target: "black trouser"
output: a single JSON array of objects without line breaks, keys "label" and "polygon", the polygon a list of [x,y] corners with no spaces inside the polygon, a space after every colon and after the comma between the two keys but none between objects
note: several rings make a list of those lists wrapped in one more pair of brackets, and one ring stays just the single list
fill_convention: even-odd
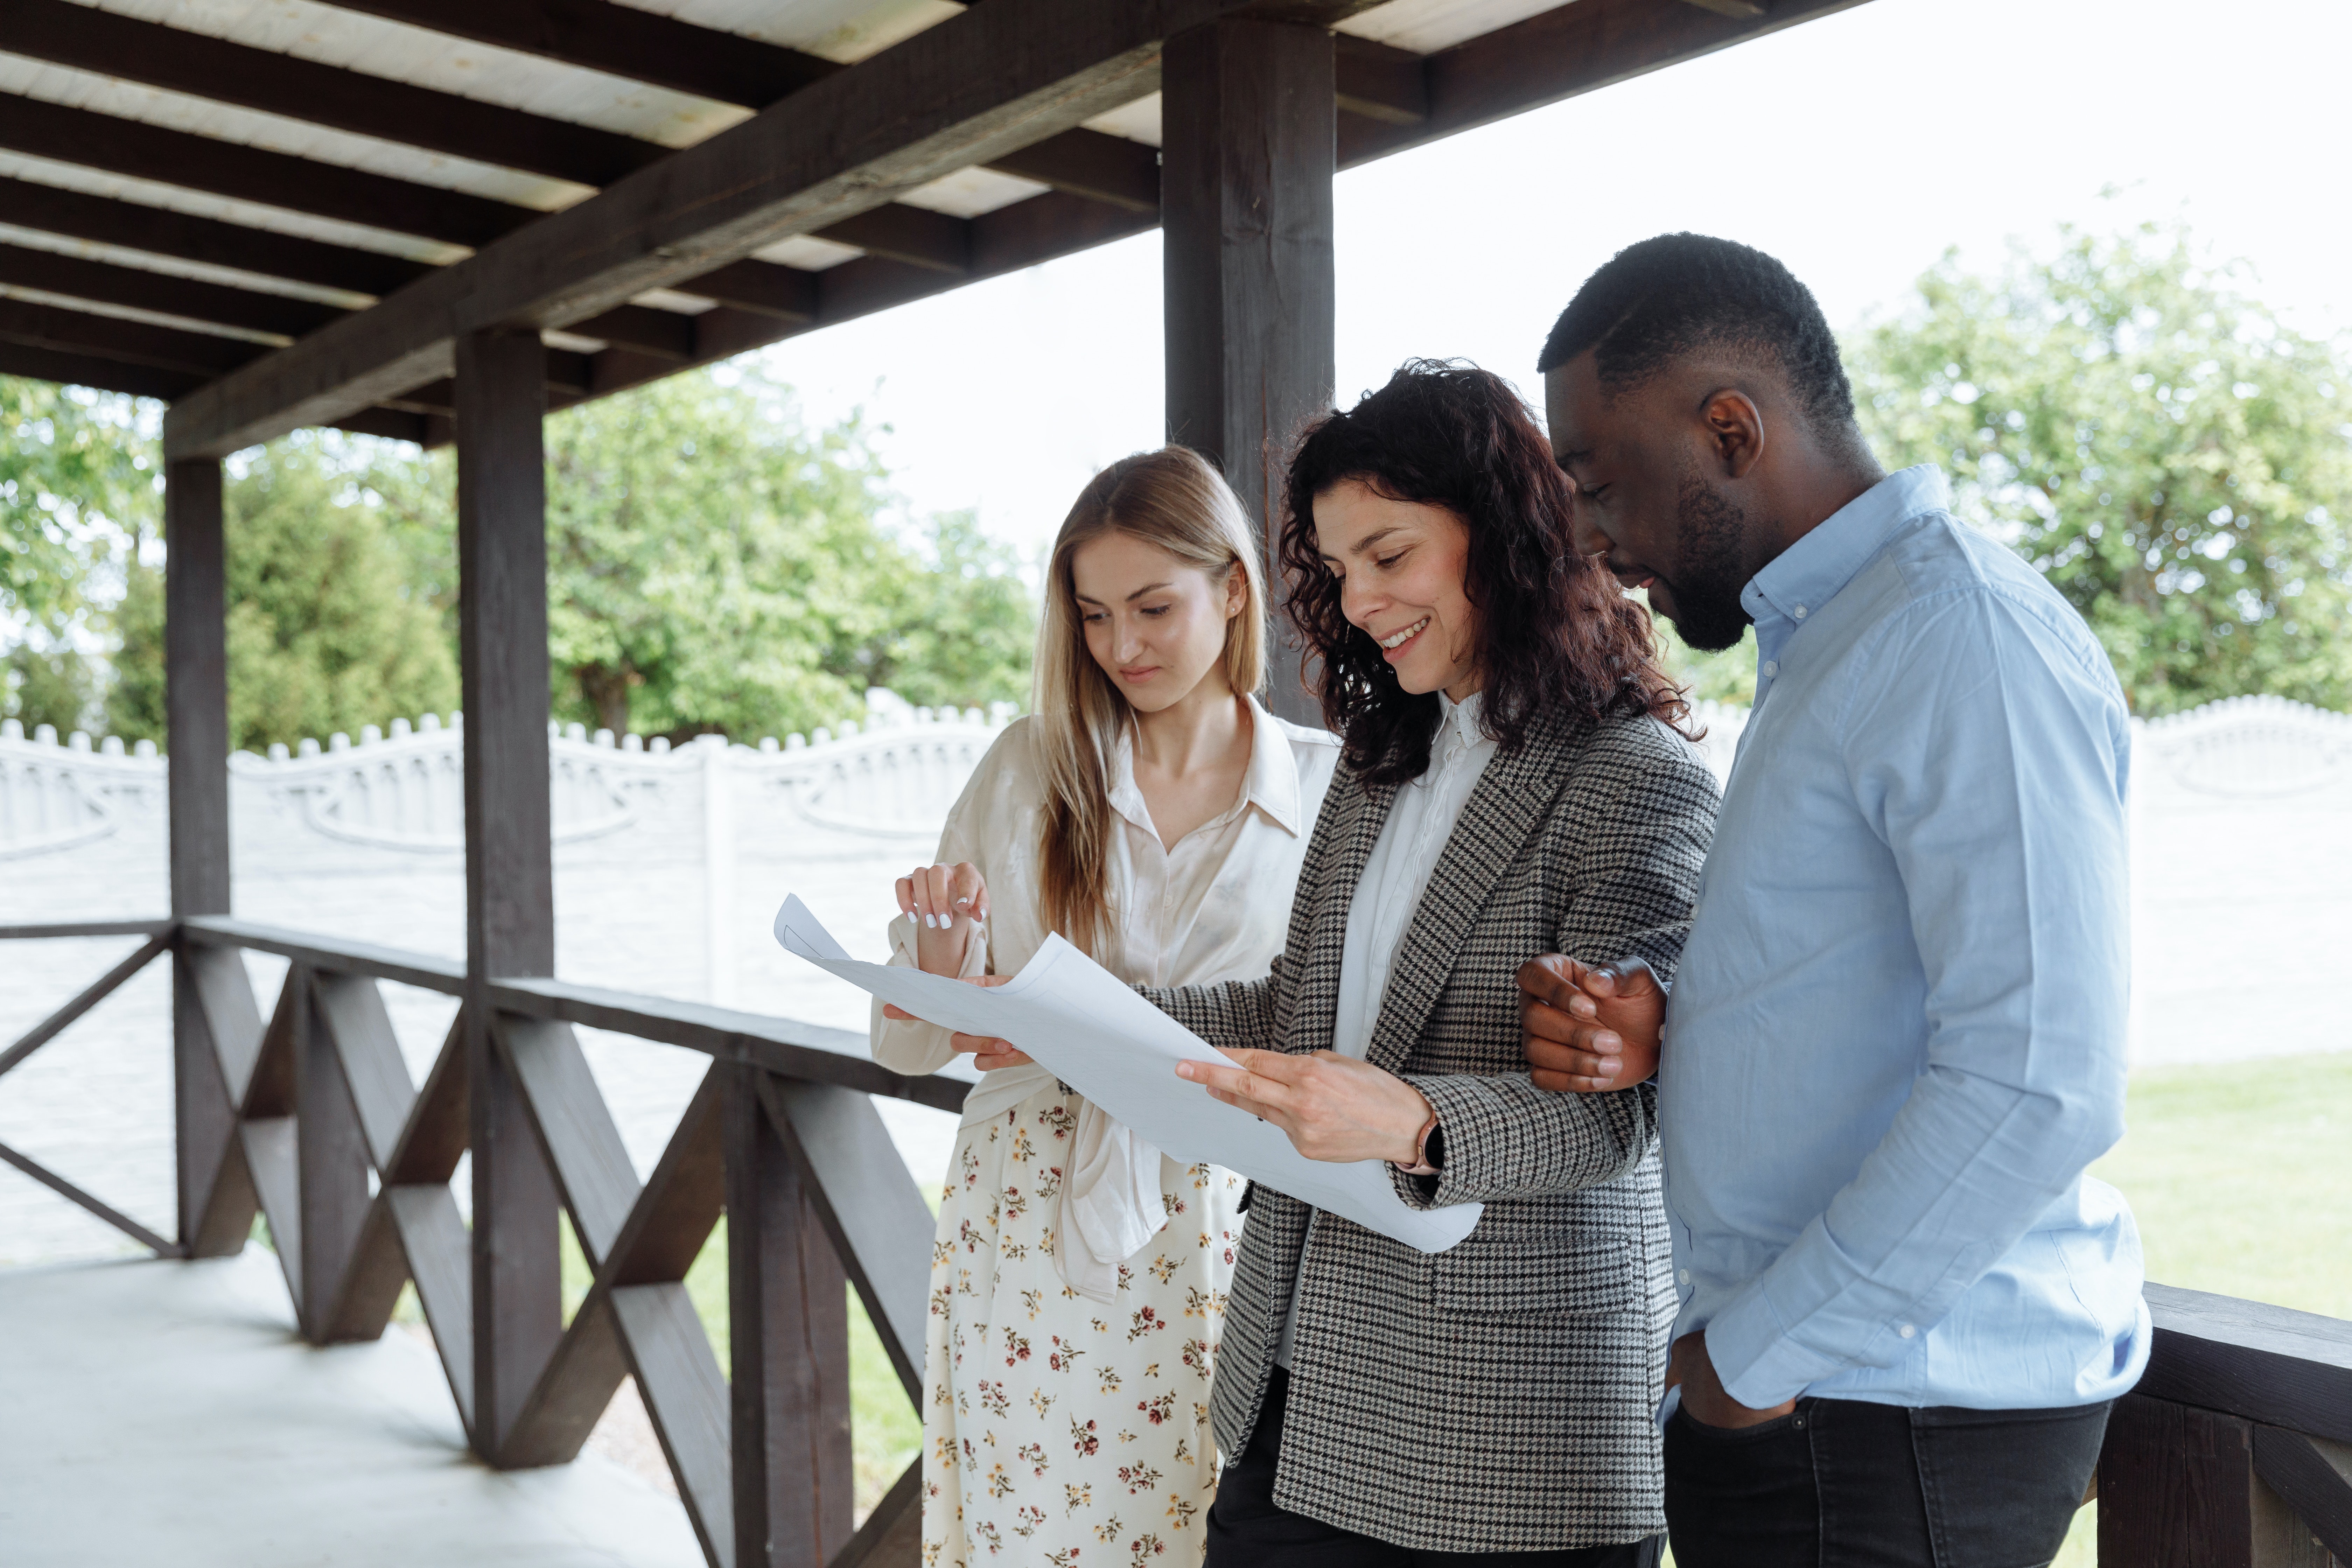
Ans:
[{"label": "black trouser", "polygon": [[1205,1568],[1658,1568],[1662,1536],[1625,1545],[1502,1552],[1456,1552],[1395,1546],[1281,1509],[1272,1500],[1288,1388],[1288,1373],[1276,1367],[1246,1452],[1225,1466],[1207,1520]]},{"label": "black trouser", "polygon": [[1677,1568],[2042,1568],[2062,1545],[2095,1468],[2110,1406],[2105,1404],[2061,1409],[1983,1411],[1951,1407],[1910,1408],[1846,1400],[1805,1398],[1786,1416],[1744,1430],[1706,1427],[1677,1409],[1664,1432],[1665,1505]]}]

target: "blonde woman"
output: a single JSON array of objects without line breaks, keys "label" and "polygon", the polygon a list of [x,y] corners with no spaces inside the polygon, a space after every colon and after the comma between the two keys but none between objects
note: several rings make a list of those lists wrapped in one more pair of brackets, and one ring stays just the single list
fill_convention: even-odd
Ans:
[{"label": "blonde woman", "polygon": [[[1051,559],[1036,662],[1036,712],[1009,726],[982,762],[946,824],[936,863],[898,880],[892,962],[963,977],[1014,972],[1056,931],[1130,983],[1183,986],[1262,976],[1281,947],[1301,857],[1339,754],[1334,737],[1274,718],[1252,696],[1264,680],[1267,605],[1251,526],[1221,476],[1196,454],[1175,448],[1127,458],[1092,480],[1064,522]],[[1197,1563],[1218,1469],[1207,1400],[1239,1232],[1240,1179],[1207,1165],[1181,1167],[1021,1055],[877,1007],[873,1053],[894,1070],[928,1073],[968,1049],[985,1074],[967,1101],[935,1237],[924,1417],[924,1563],[933,1568],[998,1562],[1073,1568],[1149,1561],[1157,1568]]]}]

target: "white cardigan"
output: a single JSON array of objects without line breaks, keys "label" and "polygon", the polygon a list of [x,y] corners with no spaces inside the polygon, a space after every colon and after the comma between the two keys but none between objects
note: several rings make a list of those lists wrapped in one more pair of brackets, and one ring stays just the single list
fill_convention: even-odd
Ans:
[{"label": "white cardigan", "polygon": [[[1300,861],[1340,751],[1335,736],[1277,719],[1251,699],[1252,755],[1240,795],[1232,806],[1167,849],[1160,842],[1133,774],[1131,740],[1121,737],[1108,798],[1114,813],[1108,870],[1109,902],[1120,941],[1107,967],[1134,984],[1192,985],[1262,977],[1283,945]],[[1010,724],[980,763],[947,820],[936,858],[940,863],[973,862],[987,880],[992,920],[966,957],[965,974],[1017,973],[1046,938],[1037,898],[1037,859],[1043,794],[1031,719]],[[1096,1300],[1110,1300],[1118,1266],[1166,1223],[1160,1194],[1159,1151],[1088,1103],[1081,1109],[1071,1170],[1062,1187],[1055,1257],[1064,1281]],[[954,1058],[946,1029],[927,1023],[885,1019],[877,1002],[870,1016],[873,1055],[883,1065],[908,1075],[932,1072]],[[1053,1073],[1032,1064],[986,1073],[965,1102],[963,1126],[983,1124],[1034,1095],[1057,1089]],[[890,923],[891,963],[914,966],[915,927],[904,915]]]}]

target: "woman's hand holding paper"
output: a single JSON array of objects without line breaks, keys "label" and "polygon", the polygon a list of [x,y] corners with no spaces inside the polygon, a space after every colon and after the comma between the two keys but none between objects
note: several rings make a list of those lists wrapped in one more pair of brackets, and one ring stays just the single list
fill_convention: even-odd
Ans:
[{"label": "woman's hand holding paper", "polygon": [[1303,1156],[1339,1163],[1381,1158],[1409,1165],[1419,1162],[1422,1132],[1433,1115],[1428,1100],[1409,1083],[1380,1068],[1327,1049],[1304,1055],[1243,1048],[1227,1053],[1239,1067],[1193,1060],[1179,1064],[1178,1076],[1205,1085],[1211,1096],[1281,1127]]},{"label": "woman's hand holding paper", "polygon": [[[975,1068],[982,1071],[1028,1064],[1033,1058],[1002,1038],[950,1032],[950,1045],[958,1053],[973,1053]],[[964,983],[986,987],[1004,984],[1012,976],[982,975],[965,978]],[[886,1002],[883,1008],[885,1016],[898,1020],[911,1020],[917,1016]]]}]

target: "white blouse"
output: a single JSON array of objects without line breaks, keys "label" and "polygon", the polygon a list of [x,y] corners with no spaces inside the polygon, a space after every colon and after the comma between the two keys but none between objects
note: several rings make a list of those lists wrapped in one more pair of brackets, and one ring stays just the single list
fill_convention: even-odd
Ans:
[{"label": "white blouse", "polygon": [[[1481,730],[1482,698],[1475,693],[1459,704],[1441,693],[1442,719],[1432,739],[1430,763],[1421,775],[1399,786],[1354,892],[1346,928],[1331,1047],[1337,1053],[1360,1059],[1366,1058],[1395,958],[1465,806],[1500,747]],[[1289,1366],[1302,1269],[1276,1340],[1276,1364]]]},{"label": "white blouse", "polygon": [[[1192,985],[1262,977],[1282,948],[1307,840],[1339,759],[1339,742],[1328,732],[1288,723],[1249,699],[1253,749],[1240,793],[1233,805],[1170,847],[1163,846],[1134,776],[1131,738],[1121,736],[1108,799],[1113,810],[1108,892],[1119,949],[1105,966],[1130,984]],[[992,919],[967,954],[964,974],[1015,973],[1046,940],[1038,898],[1038,851],[1044,795],[1031,718],[1010,724],[983,758],[947,820],[937,856],[939,863],[972,862],[986,879]],[[1062,1188],[1057,1261],[1066,1283],[1096,1300],[1108,1300],[1118,1266],[1166,1223],[1159,1194],[1159,1152],[1089,1103],[1082,1109],[1073,1155],[1076,1168]],[[909,1075],[933,1072],[954,1058],[947,1030],[923,1022],[885,1019],[877,1002],[870,1017],[873,1055],[885,1067]],[[966,1100],[963,1126],[984,1123],[1038,1092],[1056,1090],[1056,1079],[1042,1066],[1028,1064],[988,1072]],[[893,964],[915,966],[915,926],[902,914],[889,927]]]}]

